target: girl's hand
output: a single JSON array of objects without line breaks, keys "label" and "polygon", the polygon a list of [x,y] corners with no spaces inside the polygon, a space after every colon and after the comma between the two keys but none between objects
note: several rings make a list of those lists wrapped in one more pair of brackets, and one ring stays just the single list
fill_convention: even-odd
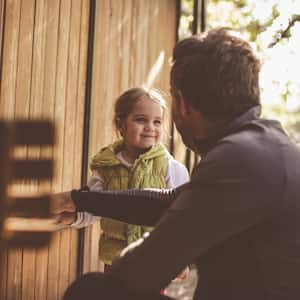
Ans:
[{"label": "girl's hand", "polygon": [[77,215],[75,212],[65,212],[55,215],[55,220],[56,224],[61,224],[70,225],[76,221]]},{"label": "girl's hand", "polygon": [[59,193],[51,195],[51,208],[52,212],[56,215],[59,215],[66,212],[70,212],[72,213],[76,212],[76,207],[71,197],[71,192],[61,192],[63,193]]}]

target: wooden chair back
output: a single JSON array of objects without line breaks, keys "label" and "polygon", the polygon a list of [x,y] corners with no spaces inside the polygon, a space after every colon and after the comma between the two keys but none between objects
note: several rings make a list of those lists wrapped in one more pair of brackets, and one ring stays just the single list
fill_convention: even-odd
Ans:
[{"label": "wooden chair back", "polygon": [[[25,248],[32,247],[36,248],[45,246],[49,243],[51,236],[51,232],[47,226],[47,222],[42,222],[50,219],[50,201],[48,195],[40,194],[33,194],[17,196],[11,193],[10,186],[17,182],[22,182],[22,185],[32,184],[32,182],[51,181],[53,174],[53,157],[41,158],[19,157],[15,155],[15,150],[19,147],[34,147],[42,149],[44,147],[53,148],[54,144],[54,128],[50,121],[36,121],[20,120],[18,121],[0,121],[0,135],[1,139],[0,148],[0,250],[9,247],[20,247]],[[48,152],[53,154],[53,151]]]}]

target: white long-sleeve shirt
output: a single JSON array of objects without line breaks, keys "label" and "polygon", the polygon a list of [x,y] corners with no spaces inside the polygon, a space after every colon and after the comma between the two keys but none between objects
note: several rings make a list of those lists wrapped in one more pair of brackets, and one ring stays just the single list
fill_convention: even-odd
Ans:
[{"label": "white long-sleeve shirt", "polygon": [[[185,166],[170,156],[168,163],[166,175],[166,184],[167,188],[174,188],[181,185],[185,183],[189,180],[189,174]],[[78,228],[82,228],[92,224],[101,218],[99,217],[87,212],[77,212],[77,218],[75,222],[71,224],[71,227]],[[103,185],[104,181],[103,179],[97,170],[93,170],[92,174],[89,179],[87,184],[90,190],[95,192],[103,190]],[[116,155],[120,162],[127,167],[131,167],[133,165],[126,161],[122,155],[122,151],[116,154]]]}]

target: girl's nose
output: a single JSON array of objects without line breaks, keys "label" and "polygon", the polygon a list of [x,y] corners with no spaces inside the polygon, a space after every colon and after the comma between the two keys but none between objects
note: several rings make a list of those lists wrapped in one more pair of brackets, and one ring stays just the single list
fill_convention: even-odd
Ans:
[{"label": "girl's nose", "polygon": [[154,125],[151,123],[147,123],[145,127],[146,130],[149,131],[153,131],[154,129]]}]

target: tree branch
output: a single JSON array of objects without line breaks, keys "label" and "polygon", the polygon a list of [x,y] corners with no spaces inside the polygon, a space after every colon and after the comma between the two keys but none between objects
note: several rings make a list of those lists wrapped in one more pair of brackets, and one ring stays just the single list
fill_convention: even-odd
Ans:
[{"label": "tree branch", "polygon": [[294,26],[297,21],[300,21],[300,15],[293,15],[289,22],[288,27],[287,25],[286,29],[278,31],[277,34],[276,34],[273,42],[269,44],[268,48],[270,48],[274,46],[281,40],[285,38],[288,38],[290,33],[290,29]]}]

